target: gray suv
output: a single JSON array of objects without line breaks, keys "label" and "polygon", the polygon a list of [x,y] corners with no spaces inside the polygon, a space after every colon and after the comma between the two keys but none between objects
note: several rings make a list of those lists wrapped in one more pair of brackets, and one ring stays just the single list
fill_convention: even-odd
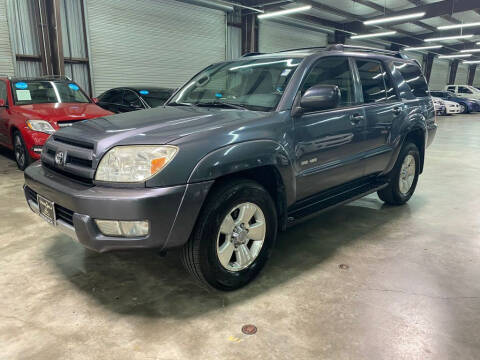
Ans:
[{"label": "gray suv", "polygon": [[41,160],[25,170],[25,196],[31,209],[57,228],[66,232],[87,247],[100,252],[122,249],[153,248],[162,251],[181,246],[184,265],[201,282],[221,290],[233,290],[245,285],[257,275],[270,256],[278,232],[303,217],[375,192],[388,204],[403,205],[412,195],[423,167],[426,147],[432,142],[436,129],[433,104],[425,80],[417,63],[397,53],[374,49],[334,45],[326,48],[302,49],[270,54],[254,54],[237,60],[211,65],[196,75],[175,93],[163,107],[80,122],[51,136],[43,148]]}]

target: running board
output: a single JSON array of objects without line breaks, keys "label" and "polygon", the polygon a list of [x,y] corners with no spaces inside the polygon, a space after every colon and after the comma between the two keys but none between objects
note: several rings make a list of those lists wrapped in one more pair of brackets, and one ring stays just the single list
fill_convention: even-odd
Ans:
[{"label": "running board", "polygon": [[301,201],[288,212],[288,223],[293,222],[299,219],[312,214],[321,212],[350,202],[363,197],[379,190],[389,185],[387,182],[383,183],[370,183],[365,183],[334,193],[326,194],[324,195],[320,194],[311,198]]}]

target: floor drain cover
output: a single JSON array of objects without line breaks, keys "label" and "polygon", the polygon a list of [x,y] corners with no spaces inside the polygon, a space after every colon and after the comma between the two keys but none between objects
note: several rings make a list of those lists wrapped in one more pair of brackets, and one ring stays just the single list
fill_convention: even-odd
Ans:
[{"label": "floor drain cover", "polygon": [[257,331],[257,327],[251,324],[247,324],[249,325],[244,325],[242,328],[242,333],[246,334],[247,335],[252,335],[256,333]]},{"label": "floor drain cover", "polygon": [[349,269],[349,266],[346,264],[340,264],[339,267],[340,269],[345,270]]}]

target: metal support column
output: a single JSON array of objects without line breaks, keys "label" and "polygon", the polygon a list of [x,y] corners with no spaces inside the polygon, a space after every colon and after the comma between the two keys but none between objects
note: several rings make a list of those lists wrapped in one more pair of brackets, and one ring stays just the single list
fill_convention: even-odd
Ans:
[{"label": "metal support column", "polygon": [[242,54],[254,52],[259,52],[258,39],[259,39],[258,32],[258,22],[256,14],[252,13],[248,13],[248,10],[242,10]]},{"label": "metal support column", "polygon": [[450,64],[450,68],[448,80],[448,84],[454,84],[458,68],[459,62],[459,60],[452,60]]},{"label": "metal support column", "polygon": [[428,54],[424,56],[424,64],[423,69],[424,75],[427,81],[427,83],[429,83],[431,75],[432,68],[435,55],[432,53],[428,53]]},{"label": "metal support column", "polygon": [[476,70],[477,64],[472,64],[469,66],[468,73],[467,84],[469,85],[473,85],[473,84],[475,77]]}]

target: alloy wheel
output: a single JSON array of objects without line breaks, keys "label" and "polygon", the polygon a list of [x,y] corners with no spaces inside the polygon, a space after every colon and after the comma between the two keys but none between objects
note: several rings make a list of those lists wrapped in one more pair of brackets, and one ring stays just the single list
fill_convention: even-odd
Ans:
[{"label": "alloy wheel", "polygon": [[18,134],[15,137],[14,144],[14,148],[15,158],[18,164],[21,169],[25,164],[25,160],[26,158],[25,151],[22,140]]},{"label": "alloy wheel", "polygon": [[410,190],[414,181],[416,172],[416,165],[414,156],[408,154],[404,159],[400,170],[399,183],[399,189],[402,194],[406,195]]},{"label": "alloy wheel", "polygon": [[265,239],[266,231],[266,222],[264,214],[258,205],[249,202],[245,202],[236,206],[228,212],[221,224],[217,238],[217,257],[222,266],[227,270],[236,272],[244,269],[251,265],[258,256],[262,248]]}]

